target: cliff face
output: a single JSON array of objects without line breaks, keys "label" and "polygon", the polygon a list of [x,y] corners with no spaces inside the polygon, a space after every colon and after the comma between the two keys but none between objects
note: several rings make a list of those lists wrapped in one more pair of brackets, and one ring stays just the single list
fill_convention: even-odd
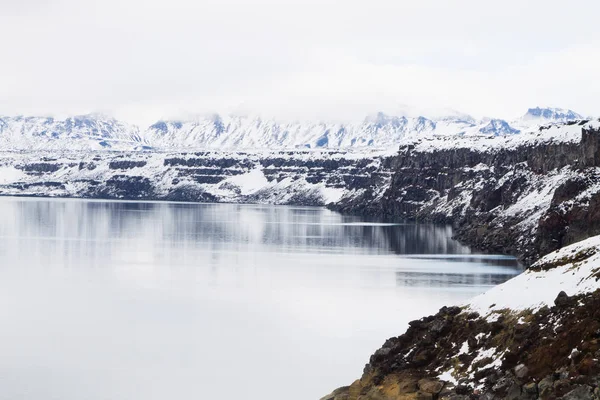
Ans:
[{"label": "cliff face", "polygon": [[116,199],[191,201],[309,205],[323,205],[338,201],[342,195],[351,193],[361,188],[382,188],[391,177],[390,158],[378,154],[337,151],[326,152],[276,151],[257,153],[205,151],[201,152],[67,152],[60,154],[37,152],[18,153],[14,152],[0,153],[0,195],[51,196]]},{"label": "cliff face", "polygon": [[402,146],[396,158],[391,161],[393,176],[383,195],[376,197],[367,192],[355,197],[345,197],[333,207],[342,212],[391,215],[416,220],[450,223],[456,227],[456,237],[480,249],[517,255],[526,263],[531,263],[542,255],[600,232],[600,188],[597,184],[600,173],[600,129],[584,120],[580,123],[548,128],[570,130],[575,133],[567,137],[552,137],[544,141],[545,130],[541,130],[539,134],[542,139],[525,141],[516,145],[483,146],[475,142],[452,147],[436,144],[420,143]]}]

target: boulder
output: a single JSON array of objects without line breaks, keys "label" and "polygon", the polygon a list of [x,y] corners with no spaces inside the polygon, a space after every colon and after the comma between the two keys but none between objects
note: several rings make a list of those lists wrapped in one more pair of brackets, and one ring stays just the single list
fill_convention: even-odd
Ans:
[{"label": "boulder", "polygon": [[555,300],[554,299],[554,303],[557,307],[561,307],[567,305],[569,300],[569,296],[563,291],[561,291],[557,296]]},{"label": "boulder", "polygon": [[428,378],[424,378],[418,381],[418,386],[420,391],[436,395],[440,393],[444,386],[444,383],[440,380]]},{"label": "boulder", "polygon": [[520,364],[516,366],[514,370],[515,376],[520,379],[522,379],[527,376],[529,371],[527,367],[523,364]]},{"label": "boulder", "polygon": [[588,386],[584,385],[579,385],[574,389],[570,391],[559,399],[566,400],[592,400],[593,398],[592,392],[592,388]]}]

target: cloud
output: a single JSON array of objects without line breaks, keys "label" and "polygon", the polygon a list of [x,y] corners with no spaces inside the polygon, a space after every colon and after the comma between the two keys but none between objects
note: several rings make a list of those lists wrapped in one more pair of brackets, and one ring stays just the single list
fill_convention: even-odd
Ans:
[{"label": "cloud", "polygon": [[490,114],[509,117],[522,113],[526,107],[537,105],[565,106],[593,115],[600,107],[600,90],[595,78],[599,67],[600,31],[594,17],[600,10],[600,4],[590,1],[574,1],[567,7],[560,1],[509,1],[493,3],[468,0],[447,1],[350,1],[240,0],[200,1],[184,0],[28,1],[0,0],[0,31],[2,55],[0,66],[0,113],[81,113],[100,110],[130,119],[147,121],[184,113],[229,112],[259,113],[290,118],[362,118],[365,114],[379,110],[396,112],[404,103],[420,109],[454,108],[478,115]]}]

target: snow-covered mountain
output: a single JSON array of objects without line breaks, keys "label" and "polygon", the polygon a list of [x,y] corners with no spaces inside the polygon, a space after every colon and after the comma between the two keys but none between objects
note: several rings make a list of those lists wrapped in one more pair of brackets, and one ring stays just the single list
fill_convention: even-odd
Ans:
[{"label": "snow-covered mountain", "polygon": [[106,116],[94,114],[67,118],[62,120],[49,117],[0,117],[0,150],[15,150],[63,149],[72,150],[137,150],[146,149],[167,150],[190,149],[268,149],[362,148],[393,149],[405,138],[440,136],[499,136],[512,135],[527,131],[537,130],[539,126],[582,119],[582,116],[572,111],[553,108],[532,108],[522,117],[510,122],[501,119],[487,118],[479,120],[464,114],[458,114],[435,118],[396,116],[379,113],[372,115],[357,123],[297,122],[285,122],[257,117],[211,115],[184,121],[172,120],[161,120],[144,129]]},{"label": "snow-covered mountain", "polygon": [[573,120],[583,119],[583,116],[571,110],[564,109],[558,108],[543,108],[538,107],[534,108],[530,108],[527,112],[522,118],[522,120],[552,122],[567,122]]},{"label": "snow-covered mountain", "polygon": [[529,129],[532,127],[556,123],[565,123],[570,121],[586,119],[585,117],[569,109],[553,108],[543,108],[538,107],[534,108],[531,108],[521,117],[511,122],[511,125],[517,129]]},{"label": "snow-covered mountain", "polygon": [[489,135],[500,136],[516,134],[520,133],[520,130],[512,127],[510,125],[507,121],[498,119],[491,119],[487,124],[479,129],[480,133]]},{"label": "snow-covered mountain", "polygon": [[60,148],[72,150],[123,149],[137,149],[143,147],[143,141],[138,127],[101,115],[92,114],[88,115],[71,117],[61,120],[50,117],[0,117],[0,150],[43,150]]},{"label": "snow-covered mountain", "polygon": [[144,134],[144,138],[150,146],[159,148],[200,147],[213,149],[234,148],[250,149],[263,148],[321,148],[382,147],[394,146],[405,136],[413,134],[432,134],[435,130],[436,122],[423,117],[411,118],[392,116],[380,113],[368,117],[361,123],[351,123],[347,124],[318,122],[280,122],[270,119],[217,115],[201,118],[194,121],[159,121],[148,128]]}]

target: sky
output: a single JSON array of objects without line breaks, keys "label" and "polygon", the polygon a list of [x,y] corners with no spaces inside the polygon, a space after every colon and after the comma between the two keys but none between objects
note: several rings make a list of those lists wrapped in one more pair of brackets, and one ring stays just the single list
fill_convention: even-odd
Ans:
[{"label": "sky", "polygon": [[479,117],[491,116],[509,119],[521,115],[531,106],[567,107],[586,115],[600,115],[600,23],[600,1],[509,0],[498,2],[475,0],[371,0],[367,1],[297,0],[102,0],[0,0],[0,115],[65,115],[98,112],[139,123],[149,123],[159,119],[211,113],[257,114],[285,119],[357,120],[374,113],[441,115],[456,110]]}]

